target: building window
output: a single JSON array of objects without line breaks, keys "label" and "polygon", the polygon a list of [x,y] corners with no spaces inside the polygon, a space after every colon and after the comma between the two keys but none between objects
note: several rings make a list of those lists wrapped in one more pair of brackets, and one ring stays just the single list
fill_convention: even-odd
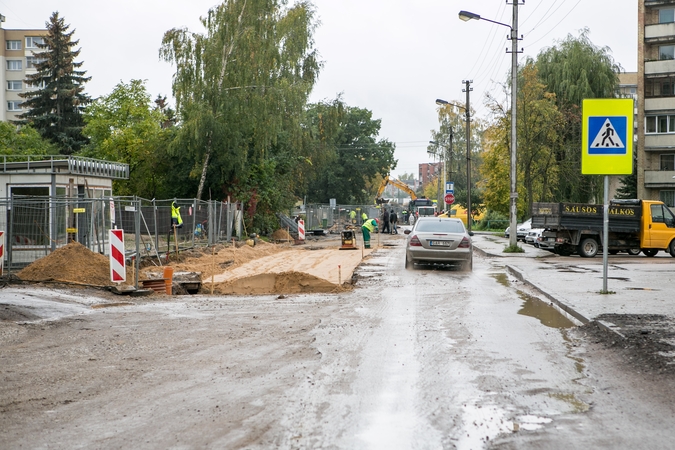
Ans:
[{"label": "building window", "polygon": [[675,154],[664,154],[660,155],[660,170],[663,171],[675,171]]},{"label": "building window", "polygon": [[659,78],[657,79],[645,79],[645,88],[644,90],[646,98],[659,97],[664,97],[675,96],[675,78]]},{"label": "building window", "polygon": [[671,8],[667,8],[669,9],[660,9],[659,12],[659,23],[662,24],[671,23],[675,22],[675,9]]},{"label": "building window", "polygon": [[11,80],[7,81],[7,90],[14,91],[21,91],[22,89],[22,81],[20,80]]},{"label": "building window", "polygon": [[26,57],[26,68],[29,69],[36,68],[36,65],[44,61],[44,59],[41,59],[34,56],[30,56]]},{"label": "building window", "polygon": [[19,40],[10,40],[6,41],[6,50],[21,50],[21,41]]},{"label": "building window", "polygon": [[43,44],[43,38],[38,36],[27,36],[26,39],[26,49],[35,49],[39,48],[37,44]]},{"label": "building window", "polygon": [[675,207],[675,191],[669,190],[662,190],[659,194],[660,199],[664,204],[670,208]]},{"label": "building window", "polygon": [[649,116],[645,117],[645,134],[653,134],[655,133],[660,134],[671,133],[675,133],[675,115],[661,115],[657,116]]},{"label": "building window", "polygon": [[35,89],[35,88],[39,89],[43,89],[46,87],[46,83],[44,79],[41,79],[41,80],[37,82],[33,82],[27,81],[26,83],[26,87],[29,88]]},{"label": "building window", "polygon": [[21,71],[22,69],[22,61],[20,60],[7,60],[7,70],[10,71]]},{"label": "building window", "polygon": [[10,111],[21,111],[21,107],[20,106],[21,102],[19,101],[14,100],[12,101],[8,101],[7,104],[7,110]]},{"label": "building window", "polygon": [[673,45],[662,45],[664,46],[659,46],[659,60],[671,60],[675,59],[675,46]]}]

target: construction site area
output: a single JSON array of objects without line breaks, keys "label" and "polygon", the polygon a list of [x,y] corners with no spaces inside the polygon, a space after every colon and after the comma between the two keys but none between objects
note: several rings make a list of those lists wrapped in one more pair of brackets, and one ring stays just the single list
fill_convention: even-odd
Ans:
[{"label": "construction site area", "polygon": [[[91,287],[128,293],[134,293],[134,280],[138,269],[139,291],[152,295],[181,294],[280,294],[337,292],[351,288],[351,277],[358,264],[376,248],[364,249],[354,241],[345,248],[341,234],[326,234],[319,236],[311,236],[301,243],[290,236],[286,230],[277,230],[269,242],[261,239],[250,239],[244,242],[235,241],[210,247],[198,247],[169,254],[161,258],[143,258],[139,269],[133,264],[126,266],[126,282],[112,283],[110,273],[110,261],[108,257],[90,250],[77,242],[72,242],[37,260],[15,274],[21,282],[45,283]],[[158,289],[150,292],[142,286],[151,285],[150,280],[164,280],[168,267],[170,290]]]}]

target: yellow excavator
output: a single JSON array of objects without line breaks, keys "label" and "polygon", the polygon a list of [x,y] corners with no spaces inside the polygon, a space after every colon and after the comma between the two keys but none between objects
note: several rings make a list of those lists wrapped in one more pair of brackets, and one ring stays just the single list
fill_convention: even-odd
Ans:
[{"label": "yellow excavator", "polygon": [[389,176],[385,176],[376,194],[375,203],[379,205],[380,204],[388,203],[388,201],[381,197],[387,185],[390,184],[396,187],[411,196],[411,200],[416,200],[417,198],[415,193],[408,185],[403,182],[399,180]]}]

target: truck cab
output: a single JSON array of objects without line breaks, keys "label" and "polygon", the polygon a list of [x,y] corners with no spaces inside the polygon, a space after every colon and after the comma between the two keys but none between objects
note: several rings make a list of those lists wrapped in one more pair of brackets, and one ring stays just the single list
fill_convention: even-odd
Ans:
[{"label": "truck cab", "polygon": [[642,230],[640,242],[644,253],[648,256],[653,251],[654,256],[659,249],[667,250],[671,255],[675,257],[675,216],[667,206],[659,201],[651,201],[643,200]]}]

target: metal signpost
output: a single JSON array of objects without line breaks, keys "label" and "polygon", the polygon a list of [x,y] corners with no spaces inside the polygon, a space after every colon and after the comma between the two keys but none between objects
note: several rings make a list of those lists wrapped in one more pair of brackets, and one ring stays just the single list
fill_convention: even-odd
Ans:
[{"label": "metal signpost", "polygon": [[634,99],[584,99],[582,106],[582,175],[604,175],[603,240],[603,288],[602,293],[608,293],[607,284],[609,230],[609,175],[630,175],[633,171],[633,121]]}]

